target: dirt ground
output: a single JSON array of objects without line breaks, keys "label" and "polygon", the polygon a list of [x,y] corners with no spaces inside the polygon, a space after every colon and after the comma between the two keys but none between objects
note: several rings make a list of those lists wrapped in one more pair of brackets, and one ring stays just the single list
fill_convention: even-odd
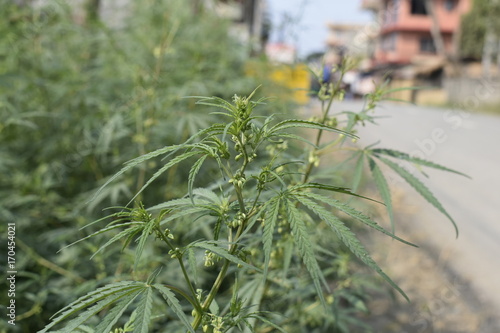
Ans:
[{"label": "dirt ground", "polygon": [[376,261],[383,269],[407,294],[412,302],[408,303],[403,297],[396,293],[391,297],[383,294],[373,295],[373,299],[368,307],[372,312],[362,320],[372,327],[374,332],[391,333],[495,333],[500,332],[500,314],[493,312],[490,306],[478,297],[467,281],[451,270],[447,262],[447,254],[440,250],[429,245],[422,236],[418,234],[417,208],[404,205],[405,201],[402,192],[394,195],[399,207],[411,207],[403,211],[399,210],[396,214],[397,225],[396,234],[402,238],[417,244],[419,248],[410,247],[377,232],[370,232],[364,241]]}]

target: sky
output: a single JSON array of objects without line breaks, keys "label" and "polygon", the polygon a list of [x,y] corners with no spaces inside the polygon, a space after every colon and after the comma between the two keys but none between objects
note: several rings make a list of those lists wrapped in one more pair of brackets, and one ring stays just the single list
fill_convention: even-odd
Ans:
[{"label": "sky", "polygon": [[325,42],[328,33],[327,22],[338,23],[363,23],[370,22],[371,16],[369,12],[361,9],[361,0],[267,0],[271,19],[273,23],[273,29],[271,37],[271,41],[283,41],[295,45],[300,56],[305,56],[313,52],[325,50]]}]

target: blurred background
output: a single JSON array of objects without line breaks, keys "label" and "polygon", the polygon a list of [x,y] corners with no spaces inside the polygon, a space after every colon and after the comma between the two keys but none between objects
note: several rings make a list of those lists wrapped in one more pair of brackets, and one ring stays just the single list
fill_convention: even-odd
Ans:
[{"label": "blurred background", "polygon": [[[6,223],[16,223],[16,286],[17,324],[14,328],[0,321],[0,332],[34,332],[46,325],[52,314],[89,290],[123,273],[126,259],[116,260],[119,248],[84,264],[78,258],[89,258],[98,245],[90,242],[56,253],[63,246],[87,234],[79,228],[105,215],[105,207],[123,205],[146,181],[155,167],[154,162],[120,178],[89,203],[90,196],[129,160],[163,146],[183,141],[214,119],[186,96],[216,96],[228,99],[235,94],[247,95],[260,84],[259,95],[277,97],[260,109],[263,114],[313,114],[319,110],[315,72],[326,81],[347,56],[358,64],[343,77],[347,102],[335,104],[336,109],[363,108],[363,96],[373,92],[376,84],[386,82],[393,91],[387,98],[433,107],[428,109],[388,103],[381,115],[396,117],[392,129],[382,133],[366,128],[365,145],[377,141],[429,157],[475,177],[476,187],[458,186],[454,179],[438,185],[460,198],[449,202],[460,227],[465,228],[463,242],[447,246],[449,261],[461,261],[456,249],[478,243],[489,244],[487,249],[475,249],[468,262],[441,264],[435,250],[444,241],[431,242],[423,256],[436,257],[438,277],[428,277],[442,283],[429,290],[431,306],[425,297],[400,316],[391,317],[394,304],[389,297],[378,316],[389,319],[378,321],[367,315],[361,320],[388,332],[442,332],[491,332],[500,307],[498,248],[499,197],[495,190],[500,184],[496,170],[499,164],[498,138],[500,90],[500,5],[486,0],[365,0],[361,1],[293,0],[0,0],[0,214],[2,235],[6,235]],[[171,174],[142,194],[140,199],[152,204],[184,195],[187,170],[175,170],[178,176]],[[412,210],[400,213],[403,220],[414,220],[421,207],[410,199]],[[485,235],[466,236],[473,219],[476,227],[485,221]],[[400,279],[412,270],[422,271],[417,258],[414,265],[403,269]],[[485,264],[475,266],[476,274],[464,274],[480,256]],[[392,184],[403,197],[412,189]],[[446,140],[433,135],[435,128],[444,129]],[[2,289],[0,306],[4,309],[9,300]],[[455,293],[456,297],[435,296],[443,291]],[[423,244],[438,232],[424,234]],[[468,325],[456,320],[469,316]],[[426,215],[426,221],[433,221],[440,218]],[[399,89],[416,86],[423,87],[418,90]],[[438,303],[446,312],[431,307]],[[209,174],[200,185],[214,178]],[[405,131],[403,121],[414,131]],[[453,235],[450,228],[441,232]],[[7,247],[2,236],[2,250]]]}]

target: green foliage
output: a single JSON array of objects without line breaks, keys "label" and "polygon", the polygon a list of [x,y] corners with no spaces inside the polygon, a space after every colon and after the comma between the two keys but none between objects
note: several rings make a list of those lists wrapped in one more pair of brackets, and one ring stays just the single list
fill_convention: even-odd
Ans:
[{"label": "green foliage", "polygon": [[[323,154],[344,148],[347,136],[355,140],[354,128],[364,121],[373,121],[372,112],[386,92],[379,90],[370,97],[366,108],[355,114],[350,112],[344,129],[339,129],[331,125],[341,123],[335,118],[328,118],[332,100],[343,95],[339,84],[326,84],[319,96],[324,106],[320,119],[303,120],[297,119],[277,120],[274,115],[264,117],[256,115],[255,110],[263,105],[265,99],[253,100],[256,90],[247,97],[234,96],[231,103],[219,97],[199,97],[197,104],[209,107],[222,121],[209,125],[180,144],[168,145],[129,161],[99,189],[97,196],[115,181],[151,160],[161,157],[163,162],[138,191],[145,193],[166,172],[186,162],[190,165],[184,195],[147,206],[140,203],[134,208],[123,207],[117,212],[90,224],[95,228],[107,219],[109,223],[83,240],[111,233],[96,253],[119,241],[124,252],[133,250],[135,261],[130,266],[136,276],[164,266],[168,274],[158,272],[146,282],[114,282],[89,293],[61,310],[41,333],[57,325],[63,325],[62,332],[69,332],[92,320],[101,322],[95,329],[95,333],[108,333],[132,305],[134,318],[131,323],[134,332],[148,332],[156,326],[168,331],[228,332],[233,331],[266,332],[272,330],[284,332],[348,332],[353,326],[364,327],[353,317],[355,312],[366,312],[364,289],[369,285],[351,272],[351,256],[374,271],[407,300],[406,295],[375,262],[360,241],[355,222],[383,233],[400,242],[414,246],[379,225],[373,219],[352,206],[349,199],[365,200],[377,204],[381,203],[352,192],[347,188],[322,181],[315,171]],[[363,149],[350,147],[357,170],[354,177],[361,178],[363,166],[368,166],[389,212],[393,214],[389,186],[382,170],[377,163],[382,162],[395,171],[454,224],[453,219],[430,191],[416,176],[392,160],[396,159],[422,166],[462,174],[446,167],[392,150],[370,147]],[[219,178],[199,188],[199,174],[209,171],[216,168]],[[158,263],[142,256],[148,248],[161,254]],[[314,144],[300,138],[305,131],[315,134]],[[321,139],[327,131],[333,134],[325,144]],[[291,139],[303,145],[287,145]],[[166,318],[161,315],[169,311],[174,314]],[[154,296],[158,291],[163,299]],[[340,69],[341,78],[346,69]]]},{"label": "green foliage", "polygon": [[57,313],[54,318],[52,323],[46,326],[40,333],[46,332],[58,322],[65,319],[87,307],[88,309],[72,320],[61,330],[57,332],[64,333],[72,333],[91,317],[107,308],[111,305],[112,309],[107,313],[96,328],[94,332],[109,332],[114,326],[118,320],[128,307],[137,299],[138,300],[133,317],[132,325],[134,333],[147,333],[153,305],[153,292],[155,291],[159,293],[177,315],[179,319],[187,325],[189,331],[194,333],[175,295],[166,286],[159,284],[150,284],[131,281],[126,281],[107,285],[92,292],[70,304]]},{"label": "green foliage", "polygon": [[[369,97],[369,107],[360,112],[342,113],[349,118],[344,128],[337,128],[338,120],[327,115],[331,101],[343,95],[338,85],[324,85],[320,92],[324,112],[320,119],[288,119],[282,101],[267,104],[255,95],[273,95],[274,87],[267,83],[253,95],[243,97],[258,83],[244,75],[244,47],[229,37],[227,24],[205,10],[194,15],[191,7],[181,0],[135,1],[133,11],[122,28],[113,30],[91,15],[85,23],[75,23],[71,8],[59,1],[37,8],[19,6],[10,1],[1,3],[0,17],[0,172],[0,218],[17,224],[16,291],[17,324],[11,332],[48,332],[59,326],[61,332],[191,332],[203,330],[214,332],[242,331],[253,332],[346,332],[363,324],[355,321],[355,313],[365,310],[366,288],[373,288],[372,278],[360,273],[358,263],[365,263],[393,284],[371,259],[357,237],[356,221],[401,240],[378,226],[370,217],[347,205],[348,200],[365,198],[339,184],[327,183],[315,169],[326,152],[343,148],[347,138],[355,139],[354,126],[374,119],[369,113],[383,96],[383,89]],[[367,149],[357,151],[356,184],[360,184],[366,161],[388,157],[435,168],[434,164]],[[328,133],[336,138],[325,145],[320,139]],[[389,199],[387,187],[380,186],[384,203]],[[380,174],[374,171],[377,184],[382,184]],[[436,206],[435,198],[420,190]],[[181,98],[204,95],[212,98]]]},{"label": "green foliage", "polygon": [[[413,187],[417,192],[442,213],[451,221],[455,229],[458,238],[458,229],[454,221],[438,200],[434,196],[430,190],[416,177],[412,173],[396,163],[384,157],[384,155],[413,162],[417,165],[422,165],[466,176],[459,172],[419,158],[411,157],[407,154],[387,149],[374,149],[370,152],[381,161],[391,168]],[[388,190],[383,181],[375,181],[386,202],[391,198],[387,194]]]},{"label": "green foliage", "polygon": [[486,0],[474,0],[472,6],[472,10],[463,16],[461,22],[460,51],[461,57],[470,57],[478,59],[482,58],[485,40],[485,36],[488,29],[492,30],[496,36],[500,36],[500,26],[497,18],[500,14],[500,4],[494,1]]},{"label": "green foliage", "polygon": [[[48,1],[45,7],[19,6],[16,1],[0,1],[0,172],[0,220],[17,224],[17,269],[20,273],[17,283],[17,324],[13,332],[36,332],[47,323],[51,314],[80,295],[100,286],[128,276],[127,266],[132,260],[137,266],[145,256],[159,260],[159,255],[149,248],[145,237],[139,239],[135,251],[119,254],[122,243],[149,231],[137,221],[125,226],[111,225],[108,233],[97,233],[81,245],[65,248],[57,255],[57,251],[74,240],[92,235],[97,229],[81,227],[110,213],[101,211],[108,206],[123,205],[146,184],[159,160],[154,158],[138,166],[108,186],[88,205],[88,200],[125,162],[143,154],[185,139],[212,123],[214,116],[196,107],[194,100],[181,98],[190,95],[213,95],[228,98],[234,93],[245,94],[257,85],[254,79],[245,76],[245,47],[228,35],[228,23],[207,11],[194,15],[184,0],[132,1],[131,14],[120,29],[111,28],[98,20],[75,23],[71,1]],[[146,202],[156,204],[180,195],[188,186],[189,170],[181,164],[150,186],[139,197]],[[213,173],[195,179],[201,187],[211,182]],[[266,84],[263,90],[274,91],[272,84]],[[1,223],[0,232],[6,232],[5,223]],[[4,328],[4,322],[0,322],[0,333]],[[193,180],[197,171],[195,167],[192,171]],[[98,250],[98,255],[87,261]]]}]

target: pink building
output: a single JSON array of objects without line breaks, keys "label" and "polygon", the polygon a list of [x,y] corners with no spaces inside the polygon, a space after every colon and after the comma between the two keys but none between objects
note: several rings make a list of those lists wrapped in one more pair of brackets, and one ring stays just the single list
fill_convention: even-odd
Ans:
[{"label": "pink building", "polygon": [[[363,7],[374,11],[378,14],[380,25],[380,39],[374,56],[376,64],[408,64],[420,60],[436,58],[436,49],[431,35],[432,19],[428,13],[425,4],[425,0],[363,0]],[[450,55],[456,52],[455,47],[454,36],[460,25],[461,16],[469,11],[471,6],[471,0],[433,0],[445,48]]]}]

